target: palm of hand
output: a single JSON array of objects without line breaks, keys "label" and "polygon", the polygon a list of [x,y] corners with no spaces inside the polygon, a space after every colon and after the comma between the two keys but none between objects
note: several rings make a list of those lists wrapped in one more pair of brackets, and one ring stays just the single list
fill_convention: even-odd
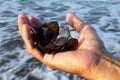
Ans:
[{"label": "palm of hand", "polygon": [[93,69],[98,62],[99,60],[99,53],[98,55],[97,50],[104,48],[104,46],[102,42],[99,38],[95,30],[96,29],[94,29],[88,25],[86,25],[79,19],[72,14],[68,14],[66,18],[67,18],[68,23],[72,26],[79,32],[81,33],[79,39],[78,37],[79,44],[78,49],[74,51],[60,52],[56,54],[43,54],[34,46],[33,41],[34,41],[31,37],[30,31],[29,27],[31,24],[36,25],[40,24],[35,18],[31,17],[28,19],[24,14],[20,14],[18,20],[19,29],[24,41],[26,45],[26,47],[30,54],[31,54],[36,58],[48,66],[54,69],[62,70],[63,71],[73,73],[80,74],[84,76],[88,73],[89,75],[90,70],[94,70]]}]

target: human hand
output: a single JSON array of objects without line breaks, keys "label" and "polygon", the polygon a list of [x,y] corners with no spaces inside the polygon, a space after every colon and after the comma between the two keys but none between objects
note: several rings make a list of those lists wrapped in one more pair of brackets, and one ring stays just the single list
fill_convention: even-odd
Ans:
[{"label": "human hand", "polygon": [[34,39],[32,37],[31,32],[29,27],[38,26],[42,24],[37,20],[37,19],[33,17],[29,17],[29,18],[24,14],[19,14],[18,19],[18,24],[20,33],[26,45],[26,47],[29,53],[44,64],[51,68],[60,70],[71,73],[77,74],[82,76],[88,79],[95,79],[93,78],[96,73],[97,70],[101,59],[101,56],[106,53],[106,50],[103,43],[98,36],[95,29],[92,27],[83,23],[82,21],[72,14],[70,13],[68,13],[66,17],[67,20],[70,25],[77,30],[80,34],[80,37],[79,35],[78,40],[79,44],[77,49],[72,51],[63,52],[59,52],[55,54],[44,54],[39,50],[38,50],[34,44]]}]

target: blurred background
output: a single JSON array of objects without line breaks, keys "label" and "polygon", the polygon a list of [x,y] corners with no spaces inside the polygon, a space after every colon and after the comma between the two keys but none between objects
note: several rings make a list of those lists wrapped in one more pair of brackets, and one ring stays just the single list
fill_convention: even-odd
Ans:
[{"label": "blurred background", "polygon": [[[74,75],[55,70],[52,70],[43,65],[41,68],[41,63],[31,56],[26,50],[22,39],[19,33],[18,28],[17,21],[17,17],[19,13],[24,13],[29,16],[33,16],[37,18],[42,22],[46,22],[48,21],[55,20],[59,22],[62,27],[62,25],[67,26],[69,26],[65,19],[67,12],[71,12],[77,16],[81,19],[86,23],[94,27],[97,31],[100,37],[104,42],[107,49],[112,55],[118,58],[120,58],[120,7],[120,1],[118,0],[0,0],[0,80],[85,80],[75,75]],[[77,37],[79,35],[74,29],[70,28],[71,33],[73,37]]]}]

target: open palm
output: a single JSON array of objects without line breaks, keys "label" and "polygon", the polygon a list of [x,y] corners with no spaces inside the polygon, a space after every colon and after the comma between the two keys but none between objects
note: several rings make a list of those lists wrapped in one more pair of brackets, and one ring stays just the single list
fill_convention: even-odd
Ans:
[{"label": "open palm", "polygon": [[[51,68],[61,70],[67,72],[78,74],[84,77],[89,78],[93,75],[91,72],[94,72],[98,63],[99,63],[100,57],[101,54],[99,52],[104,49],[105,50],[103,42],[101,41],[96,32],[94,28],[89,26],[89,25],[84,24],[82,21],[72,14],[70,13],[68,13],[66,17],[67,20],[70,25],[77,30],[80,34],[79,38],[78,39],[79,45],[77,49],[72,51],[62,52],[61,52],[54,54],[44,54],[39,50],[35,47],[34,43],[34,39],[32,37],[30,32],[30,28],[29,27],[34,25],[35,26],[41,25],[41,24],[36,18],[32,17],[28,17],[24,14],[19,14],[18,19],[18,24],[20,33],[26,45],[26,47],[29,53],[39,60],[44,64]],[[88,74],[92,74],[90,75],[88,77]]]}]

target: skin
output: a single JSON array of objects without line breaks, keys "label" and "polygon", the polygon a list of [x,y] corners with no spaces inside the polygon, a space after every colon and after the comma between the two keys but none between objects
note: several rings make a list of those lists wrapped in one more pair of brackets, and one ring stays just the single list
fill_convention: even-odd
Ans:
[{"label": "skin", "polygon": [[18,15],[18,24],[20,33],[25,43],[26,47],[26,48],[31,55],[32,55],[41,62],[51,68],[71,73],[76,74],[85,78],[89,80],[119,80],[120,72],[120,61],[112,56],[108,54],[107,50],[105,49],[104,44],[100,38],[99,37],[95,29],[89,25],[84,24],[82,20],[81,20],[77,17],[71,13],[69,13],[66,15],[66,19],[68,23],[80,33],[80,35],[78,38],[78,40],[79,44],[77,49],[73,51],[61,52],[60,52],[56,54],[47,54],[49,53],[44,54],[39,50],[38,50],[34,44],[34,40],[31,35],[31,32],[29,27],[33,27],[41,25],[40,21],[39,21],[35,18],[31,16],[29,17],[26,16],[26,15],[22,13]]}]

